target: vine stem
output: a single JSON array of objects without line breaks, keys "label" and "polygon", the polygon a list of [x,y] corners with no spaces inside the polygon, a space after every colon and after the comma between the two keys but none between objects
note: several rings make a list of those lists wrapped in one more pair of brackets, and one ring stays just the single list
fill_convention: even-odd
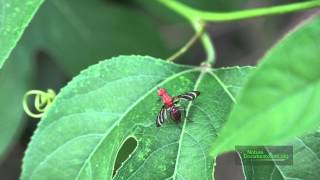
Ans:
[{"label": "vine stem", "polygon": [[183,54],[194,45],[197,40],[198,40],[200,36],[201,37],[204,32],[205,24],[203,23],[201,24],[197,27],[196,32],[184,46],[178,51],[167,59],[169,61],[173,61],[180,57]]},{"label": "vine stem", "polygon": [[209,35],[205,30],[206,23],[202,21],[192,21],[191,23],[195,31],[195,33],[185,45],[178,51],[167,59],[169,61],[173,61],[180,57],[182,55],[189,49],[190,49],[199,38],[201,38],[201,41],[204,47],[206,54],[207,57],[205,62],[207,66],[211,66],[211,64],[214,64],[215,60],[215,55],[213,43],[212,43]]},{"label": "vine stem", "polygon": [[[207,55],[205,62],[206,66],[210,66],[215,63],[215,55],[214,46],[208,33],[206,31],[202,33],[201,40],[201,41],[206,53],[206,57]],[[199,21],[194,20],[196,21],[191,21],[192,25],[196,32],[198,32],[200,31],[202,26],[204,27],[206,23],[202,21],[198,20]]]},{"label": "vine stem", "polygon": [[257,8],[237,11],[231,12],[210,12],[198,10],[190,7],[179,2],[175,0],[158,0],[158,1],[171,9],[175,11],[184,17],[189,20],[196,32],[196,33],[187,43],[184,47],[183,47],[176,53],[167,60],[171,61],[175,60],[185,52],[195,43],[197,39],[201,36],[201,41],[203,45],[207,55],[207,60],[202,64],[208,67],[215,63],[215,57],[214,46],[207,32],[203,30],[206,23],[210,21],[213,22],[232,21],[251,18],[262,16],[267,16],[286,13],[319,7],[320,7],[320,0],[309,1],[296,3],[285,5],[281,5],[269,7]]},{"label": "vine stem", "polygon": [[281,14],[309,9],[313,8],[320,7],[320,1],[318,0],[309,1],[305,2],[301,2],[284,5],[280,5],[276,6],[259,8],[250,9],[231,12],[211,12],[203,11],[192,8],[177,1],[173,0],[157,0],[161,3],[172,9],[186,18],[190,20],[196,19],[200,19],[204,21],[220,22],[223,21],[232,21],[251,18],[262,16],[265,16]]}]

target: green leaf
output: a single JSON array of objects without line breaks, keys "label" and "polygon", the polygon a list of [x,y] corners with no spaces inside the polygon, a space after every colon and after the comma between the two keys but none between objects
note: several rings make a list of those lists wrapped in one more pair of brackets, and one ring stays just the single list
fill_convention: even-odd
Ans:
[{"label": "green leaf", "polygon": [[87,1],[89,0],[47,0],[43,5],[28,28],[26,35],[35,40],[30,45],[33,52],[41,50],[48,54],[51,58],[57,61],[69,75],[74,75],[79,73],[83,69],[92,64],[96,64],[100,60],[112,57],[121,54],[137,54],[150,55],[160,57],[169,57],[185,39],[183,38],[175,38],[175,46],[171,49],[166,46],[171,42],[166,42],[162,33],[161,23],[151,16],[140,11],[140,9],[135,9],[113,3],[109,1],[97,0]]},{"label": "green leaf", "polygon": [[0,0],[0,48],[1,46],[0,55],[0,69],[9,56],[11,52],[20,38],[24,30],[27,26],[31,20],[33,16],[43,1],[44,0],[30,0],[26,1],[14,0],[6,1],[8,0]]},{"label": "green leaf", "polygon": [[296,137],[293,141],[288,144],[293,146],[293,165],[279,165],[275,163],[272,165],[266,165],[244,164],[244,172],[247,179],[258,179],[256,178],[265,179],[275,179],[279,180],[284,179],[282,180],[289,179],[318,179],[320,175],[320,170],[319,172],[320,164],[320,129],[319,129],[313,133],[310,133],[302,137]]},{"label": "green leaf", "polygon": [[22,124],[22,117],[23,113],[22,106],[22,97],[29,87],[30,83],[30,76],[32,73],[32,66],[30,61],[25,60],[28,54],[23,44],[19,43],[8,60],[3,67],[0,72],[0,115],[1,113],[0,120],[0,159],[4,158],[4,154],[8,148],[18,135]]},{"label": "green leaf", "polygon": [[[89,68],[73,79],[59,94],[49,110],[41,121],[30,143],[23,162],[22,180],[35,179],[111,179],[117,154],[123,143],[130,137],[136,138],[138,144],[137,148],[125,163],[121,167],[115,176],[116,179],[162,179],[170,177],[187,177],[193,179],[212,179],[214,159],[208,155],[209,149],[212,141],[225,120],[233,103],[234,95],[238,90],[251,68],[241,68],[209,69],[190,66],[178,65],[149,57],[135,56],[120,56],[100,63]],[[155,120],[162,105],[156,92],[157,87],[165,87],[173,96],[195,89],[201,91],[201,95],[191,104],[185,103],[187,118],[182,124],[177,124],[172,121],[166,121],[162,127],[156,128]]]},{"label": "green leaf", "polygon": [[284,143],[313,129],[318,127],[320,123],[320,112],[318,108],[320,101],[320,73],[319,69],[320,65],[320,17],[318,16],[300,26],[294,31],[290,33],[266,54],[261,63],[254,73],[252,73],[239,96],[238,102],[234,107],[226,124],[219,137],[215,142],[212,151],[214,156],[226,151],[234,150],[235,145],[268,145]]}]

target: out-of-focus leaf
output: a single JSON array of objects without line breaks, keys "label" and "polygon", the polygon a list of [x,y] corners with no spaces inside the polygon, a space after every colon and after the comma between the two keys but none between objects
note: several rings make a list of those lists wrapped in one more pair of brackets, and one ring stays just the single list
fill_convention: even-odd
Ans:
[{"label": "out-of-focus leaf", "polygon": [[[114,178],[119,179],[162,179],[169,178],[212,179],[214,159],[208,155],[212,140],[217,137],[217,133],[224,122],[230,110],[235,95],[251,68],[238,68],[212,69],[178,65],[149,57],[133,56],[123,56],[102,62],[89,68],[73,79],[59,94],[49,110],[41,121],[30,143],[23,162],[22,180],[71,179],[110,179],[113,174],[113,169],[117,155],[123,143],[130,137],[136,138],[138,144],[136,149],[120,168]],[[156,92],[158,86],[165,87],[173,96],[195,89],[200,91],[201,95],[191,104],[184,102],[187,118],[180,125],[168,120],[158,129],[154,123],[162,105]]]},{"label": "out-of-focus leaf", "polygon": [[226,151],[234,150],[235,145],[269,145],[283,143],[288,141],[309,131],[318,127],[320,123],[320,112],[319,110],[320,98],[320,17],[317,16],[306,22],[298,28],[290,33],[273,48],[267,54],[262,60],[262,62],[248,80],[238,98],[238,102],[234,107],[226,124],[219,137],[215,142],[212,151],[214,156]]},{"label": "out-of-focus leaf", "polygon": [[[122,6],[109,1],[97,0],[47,0],[41,8],[31,24],[31,28],[28,30],[27,35],[34,38],[32,46],[33,51],[41,50],[46,52],[50,57],[54,59],[71,75],[77,74],[80,70],[85,68],[89,65],[94,64],[100,60],[121,54],[139,54],[150,55],[160,57],[168,57],[177,48],[169,49],[165,43],[164,37],[162,37],[160,23],[154,18],[140,10],[133,7]],[[176,41],[180,41],[177,37]]]},{"label": "out-of-focus leaf", "polygon": [[33,16],[43,1],[44,0],[29,0],[25,1],[15,0],[0,0],[0,57],[0,69],[8,58],[11,52],[20,38],[26,27],[27,27]]}]

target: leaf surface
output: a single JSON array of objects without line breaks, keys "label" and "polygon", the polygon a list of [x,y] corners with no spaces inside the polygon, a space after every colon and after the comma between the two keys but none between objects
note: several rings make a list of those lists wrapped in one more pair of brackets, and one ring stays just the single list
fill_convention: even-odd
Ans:
[{"label": "leaf surface", "polygon": [[320,73],[319,69],[320,65],[320,17],[317,16],[298,27],[295,31],[290,33],[268,52],[255,72],[251,75],[239,96],[238,101],[231,113],[229,119],[212,149],[212,155],[215,156],[226,151],[234,150],[235,145],[271,145],[284,143],[313,130],[320,125],[320,112],[318,106],[320,103]]},{"label": "leaf surface", "polygon": [[[149,57],[135,56],[120,56],[100,63],[89,68],[76,77],[62,90],[49,110],[41,121],[30,143],[23,162],[22,180],[33,179],[111,179],[113,172],[113,168],[117,154],[123,143],[128,137],[133,137],[138,141],[138,146],[114,177],[116,179],[138,179],[191,178],[212,179],[214,159],[208,155],[211,142],[216,138],[218,132],[225,120],[233,102],[234,97],[251,68],[247,67],[242,68],[206,69],[190,66],[177,65]],[[166,88],[171,95],[177,95],[192,90],[199,90],[202,94],[191,104],[186,102],[182,104],[186,109],[186,119],[180,125],[168,120],[160,129],[156,127],[155,120],[162,105],[156,92],[158,86]]]},{"label": "leaf surface", "polygon": [[27,27],[33,16],[43,1],[44,0],[30,0],[26,1],[14,0],[6,1],[8,0],[0,0],[0,48],[1,46],[0,55],[0,69],[9,56],[11,52],[16,45],[26,27]]}]

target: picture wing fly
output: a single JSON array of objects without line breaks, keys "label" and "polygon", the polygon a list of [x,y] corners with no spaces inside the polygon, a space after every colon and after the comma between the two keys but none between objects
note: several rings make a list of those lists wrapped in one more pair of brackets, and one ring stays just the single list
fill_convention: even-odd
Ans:
[{"label": "picture wing fly", "polygon": [[197,98],[200,94],[200,92],[198,91],[191,91],[177,96],[175,97],[174,98],[174,99],[178,99],[181,100],[179,99],[190,101],[192,101]]},{"label": "picture wing fly", "polygon": [[159,127],[160,127],[167,118],[167,111],[165,107],[166,106],[162,106],[162,107],[157,117],[156,122],[156,126]]}]

